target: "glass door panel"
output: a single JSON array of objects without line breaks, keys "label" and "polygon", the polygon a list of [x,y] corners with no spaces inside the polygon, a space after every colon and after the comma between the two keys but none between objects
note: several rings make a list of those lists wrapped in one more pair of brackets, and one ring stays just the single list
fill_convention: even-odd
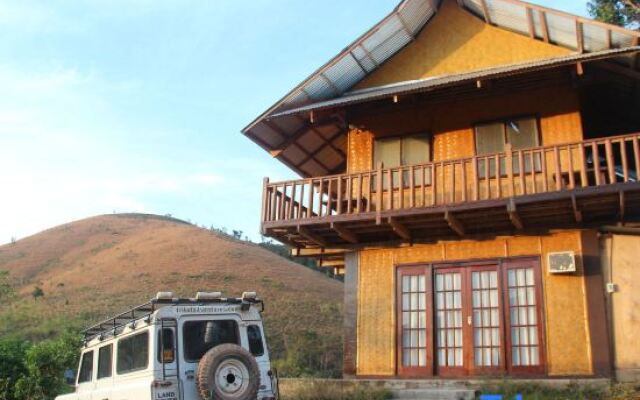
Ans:
[{"label": "glass door panel", "polygon": [[435,295],[436,333],[435,337],[436,347],[436,364],[439,371],[445,371],[448,369],[462,369],[464,366],[464,356],[463,301],[462,297],[463,293],[463,276],[462,272],[438,271],[435,275]]},{"label": "glass door panel", "polygon": [[426,339],[427,324],[426,317],[426,300],[425,275],[406,275],[402,277],[402,363],[403,367],[422,367],[426,366],[427,358],[426,354],[427,350]]},{"label": "glass door panel", "polygon": [[504,368],[503,355],[503,330],[502,315],[499,292],[500,283],[497,266],[475,268],[469,271],[471,275],[471,286],[470,290],[471,296],[471,308],[473,332],[473,369],[478,370],[499,370]]}]

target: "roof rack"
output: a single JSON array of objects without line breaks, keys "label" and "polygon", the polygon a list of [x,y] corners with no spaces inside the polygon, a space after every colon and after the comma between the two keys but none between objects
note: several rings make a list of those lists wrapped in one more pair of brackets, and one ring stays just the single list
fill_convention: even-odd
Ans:
[{"label": "roof rack", "polygon": [[261,304],[261,308],[260,312],[264,311],[264,304],[262,300],[256,297],[252,298],[243,297],[241,298],[201,298],[197,299],[191,298],[154,298],[148,302],[132,308],[124,312],[102,321],[82,331],[85,344],[96,337],[103,337],[106,335],[117,336],[118,332],[127,325],[141,319],[150,322],[152,314],[159,309],[169,305],[194,304],[224,303],[239,304]]}]

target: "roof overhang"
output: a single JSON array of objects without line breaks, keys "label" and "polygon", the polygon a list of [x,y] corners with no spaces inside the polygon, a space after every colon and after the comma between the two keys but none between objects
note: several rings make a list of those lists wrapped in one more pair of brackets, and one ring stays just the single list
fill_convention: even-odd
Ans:
[{"label": "roof overhang", "polygon": [[399,84],[358,93],[348,93],[351,89],[412,41],[437,12],[442,0],[403,0],[390,14],[325,64],[243,129],[244,134],[303,177],[339,173],[344,167],[346,160],[346,122],[339,112],[319,119],[299,115],[303,111],[335,107],[334,103],[346,105],[350,101],[373,101],[378,96],[388,96],[390,92],[400,90],[424,91],[434,87],[443,87],[476,78],[474,74],[503,76],[507,74],[522,74],[539,69],[549,69],[573,63],[587,62],[600,59],[617,57],[625,67],[635,72],[638,68],[638,49],[640,33],[615,26],[517,0],[456,0],[461,7],[489,24],[574,50],[577,54],[536,63],[523,64]]}]

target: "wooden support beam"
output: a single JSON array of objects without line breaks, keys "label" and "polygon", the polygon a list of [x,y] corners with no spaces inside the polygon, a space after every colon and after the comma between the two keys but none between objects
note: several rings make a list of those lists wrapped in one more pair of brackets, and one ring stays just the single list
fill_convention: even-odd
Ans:
[{"label": "wooden support beam", "polygon": [[546,18],[546,14],[543,10],[538,10],[538,13],[541,24],[543,36],[544,41],[548,43],[550,42],[549,31],[547,22]]},{"label": "wooden support beam", "polygon": [[625,200],[625,192],[620,190],[619,195],[619,208],[618,221],[620,222],[624,222],[625,218],[626,203]]},{"label": "wooden support beam", "polygon": [[485,21],[487,24],[491,24],[489,12],[488,7],[486,3],[486,0],[480,0],[481,5]]},{"label": "wooden support beam", "polygon": [[580,54],[584,53],[584,43],[583,24],[577,18],[575,21],[576,30],[577,50]]},{"label": "wooden support beam", "polygon": [[400,237],[405,240],[410,241],[411,239],[411,234],[408,228],[403,224],[397,221],[397,219],[390,217],[389,219],[388,217],[388,222],[394,232],[395,233]]},{"label": "wooden support beam", "polygon": [[578,206],[577,201],[575,194],[572,194],[571,199],[573,212],[576,223],[582,223],[583,219],[582,213]]},{"label": "wooden support beam", "polygon": [[529,35],[531,38],[535,38],[535,29],[533,17],[533,10],[527,6],[526,10],[526,14],[528,23],[528,29]]},{"label": "wooden support beam", "polygon": [[509,218],[511,222],[517,230],[522,230],[524,229],[524,225],[517,211],[516,205],[514,200],[512,197],[507,204],[507,212],[509,216]]},{"label": "wooden support beam", "polygon": [[327,243],[325,239],[318,235],[312,232],[307,228],[303,226],[298,226],[297,230],[299,234],[305,238],[306,239],[313,242],[319,246],[323,247],[327,247]]},{"label": "wooden support beam", "polygon": [[460,236],[465,236],[465,232],[463,224],[449,211],[448,210],[444,212],[444,217],[450,228]]},{"label": "wooden support beam", "polygon": [[320,266],[323,267],[332,267],[330,268],[337,267],[342,267],[346,264],[345,263],[344,259],[338,260],[327,260],[323,258],[320,261]]},{"label": "wooden support beam", "polygon": [[330,225],[333,230],[344,240],[350,243],[355,244],[359,243],[359,241],[357,235],[355,234],[350,230],[344,227],[332,222]]}]

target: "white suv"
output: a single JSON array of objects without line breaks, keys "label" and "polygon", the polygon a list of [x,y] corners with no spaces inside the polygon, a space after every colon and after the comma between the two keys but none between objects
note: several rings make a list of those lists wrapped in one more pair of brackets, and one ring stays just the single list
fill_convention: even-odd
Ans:
[{"label": "white suv", "polygon": [[252,292],[245,292],[241,298],[223,298],[220,292],[200,292],[192,299],[175,298],[172,292],[160,292],[153,300],[86,329],[74,393],[57,397],[56,400],[272,400],[278,399],[277,374],[271,370],[261,316],[265,304]]}]

